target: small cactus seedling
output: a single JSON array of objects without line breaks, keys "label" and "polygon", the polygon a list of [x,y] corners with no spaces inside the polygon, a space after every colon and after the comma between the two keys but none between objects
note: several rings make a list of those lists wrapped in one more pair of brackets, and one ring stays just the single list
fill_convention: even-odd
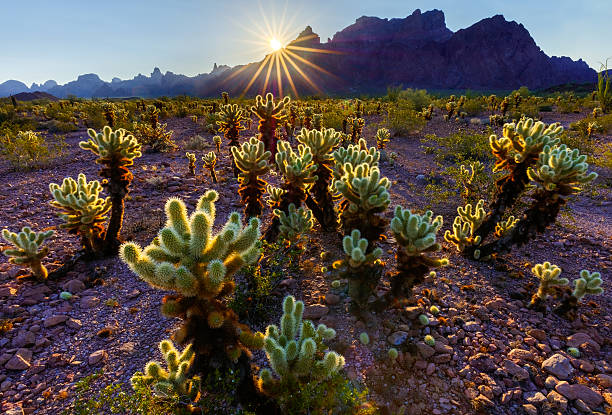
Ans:
[{"label": "small cactus seedling", "polygon": [[251,107],[251,110],[259,119],[258,129],[259,133],[259,139],[264,142],[265,149],[271,152],[271,157],[275,160],[277,149],[277,139],[275,135],[276,127],[286,119],[285,108],[290,104],[290,97],[285,97],[275,105],[273,95],[269,92],[264,98],[260,94],[256,98],[255,105]]},{"label": "small cactus seedling", "polygon": [[354,167],[346,162],[343,168],[344,173],[340,179],[335,182],[335,187],[342,197],[339,209],[343,230],[347,233],[355,229],[359,229],[361,233],[372,245],[383,238],[383,233],[389,221],[381,215],[386,209],[390,202],[389,188],[392,183],[385,177],[381,177],[380,170],[365,163]]},{"label": "small cactus seedling", "polygon": [[162,368],[161,364],[156,361],[152,361],[148,362],[143,373],[137,372],[132,376],[131,381],[132,386],[136,388],[141,386],[152,387],[156,394],[164,398],[172,398],[174,397],[185,398],[191,403],[196,403],[199,398],[201,378],[197,376],[189,378],[188,375],[193,363],[195,355],[190,344],[181,353],[176,349],[171,340],[166,339],[160,342],[159,347],[167,366],[167,370]]},{"label": "small cactus seedling", "polygon": [[385,128],[382,128],[377,130],[375,137],[377,148],[380,150],[384,150],[386,146],[386,145],[390,140],[390,134],[389,130]]},{"label": "small cactus seedling", "polygon": [[[247,111],[241,108],[236,104],[228,104],[222,106],[219,115],[220,119],[216,122],[219,127],[219,131],[223,133],[225,138],[228,140],[230,149],[235,146],[239,146],[239,139],[240,131],[245,130],[243,123],[248,117]],[[237,177],[239,172],[235,164],[234,165],[234,177]]]},{"label": "small cactus seedling", "polygon": [[271,153],[265,150],[263,142],[252,136],[250,140],[242,144],[241,147],[232,147],[232,152],[235,164],[240,171],[238,178],[240,185],[238,192],[242,199],[246,217],[260,216],[263,209],[261,198],[265,190],[267,183],[260,177],[269,172],[270,168],[269,161]]},{"label": "small cactus seedling", "polygon": [[166,316],[182,318],[183,322],[173,338],[180,344],[191,344],[196,355],[196,372],[206,373],[214,367],[236,368],[233,363],[248,367],[249,349],[262,347],[263,337],[261,333],[253,333],[246,325],[239,323],[237,315],[221,300],[233,294],[235,286],[233,275],[244,266],[256,262],[262,253],[258,242],[260,235],[258,218],[251,218],[247,226],[242,226],[240,215],[236,212],[232,213],[222,229],[216,234],[212,228],[216,217],[215,202],[219,195],[211,189],[201,197],[193,214],[188,217],[185,204],[179,199],[172,198],[167,201],[165,209],[168,220],[165,226],[149,246],[143,249],[138,244],[131,242],[121,245],[120,258],[142,279],[157,288],[175,291],[176,295],[168,295],[163,299],[162,312]]},{"label": "small cactus seedling", "polygon": [[105,232],[103,252],[108,255],[115,255],[120,245],[120,233],[123,221],[124,211],[124,200],[128,193],[133,176],[128,167],[133,164],[134,159],[141,156],[141,146],[133,135],[129,134],[123,129],[112,130],[108,125],[98,134],[92,129],[88,129],[89,140],[80,142],[79,146],[83,149],[91,151],[98,156],[96,163],[102,165],[99,175],[105,179],[102,184],[110,198],[112,207],[110,219]]},{"label": "small cactus seedling", "polygon": [[376,288],[382,275],[384,265],[380,259],[382,252],[382,248],[376,248],[368,252],[368,240],[361,237],[360,231],[356,229],[343,238],[343,247],[345,254],[345,259],[333,263],[333,268],[339,271],[340,276],[348,279],[349,284],[348,288],[349,294],[353,303],[353,311],[358,312],[363,309],[367,308],[368,300]]},{"label": "small cactus seedling", "polygon": [[[297,301],[291,296],[286,296],[283,302],[283,312],[280,328],[274,325],[267,326],[264,342],[264,347],[271,369],[262,369],[256,382],[260,391],[275,399],[284,413],[297,413],[292,410],[292,403],[310,398],[306,396],[296,399],[315,385],[326,381],[344,367],[344,357],[333,351],[326,351],[327,347],[324,342],[334,338],[336,334],[334,330],[322,324],[315,328],[314,324],[308,320],[303,321],[302,316],[304,308],[303,302]],[[321,401],[314,401],[309,408],[314,413],[319,413]],[[330,388],[329,393],[334,392]]]},{"label": "small cactus seedling", "polygon": [[591,295],[599,295],[603,293],[601,274],[598,272],[591,272],[587,270],[582,270],[580,273],[580,277],[573,281],[574,289],[571,295],[565,297],[560,305],[555,309],[555,313],[571,320],[574,320],[577,316],[578,306],[583,297],[588,294]]},{"label": "small cactus seedling", "polygon": [[188,160],[189,166],[189,173],[191,176],[195,176],[196,172],[196,157],[194,153],[186,152],[186,156]]},{"label": "small cactus seedling", "polygon": [[280,208],[284,193],[286,193],[286,191],[282,189],[268,184],[266,187],[266,195],[267,193],[266,202],[271,209],[273,211]]},{"label": "small cactus seedling", "polygon": [[446,241],[454,244],[460,252],[464,251],[466,247],[477,245],[481,242],[481,236],[475,235],[475,231],[484,219],[486,214],[484,210],[484,200],[481,199],[476,205],[468,204],[463,207],[457,207],[458,216],[455,217],[453,224],[453,232],[446,230],[444,237]]},{"label": "small cactus seedling", "polygon": [[294,204],[290,204],[288,214],[278,209],[274,210],[273,214],[279,218],[279,235],[287,242],[292,245],[302,246],[305,238],[305,234],[311,230],[314,225],[312,213],[309,209],[305,209],[301,207],[297,210]]},{"label": "small cactus seedling", "polygon": [[217,178],[215,170],[216,162],[217,162],[217,158],[215,153],[211,151],[203,156],[202,159],[203,163],[203,167],[208,170],[209,170],[212,180],[213,183],[217,183]]},{"label": "small cactus seedling", "polygon": [[[294,204],[297,208],[301,207],[306,198],[310,189],[318,179],[314,174],[317,168],[313,161],[312,153],[309,147],[299,144],[297,153],[293,150],[288,142],[281,140],[278,144],[278,151],[276,155],[276,163],[280,171],[283,175],[283,180],[282,188],[284,192],[278,209],[288,214],[290,204]],[[275,217],[265,234],[265,239],[269,241],[276,240],[280,223],[278,217]]]},{"label": "small cactus seedling", "polygon": [[215,135],[214,137],[213,135],[213,142],[216,148],[217,152],[217,154],[220,154],[221,145],[222,141],[221,137],[219,135]]},{"label": "small cactus seedling", "polygon": [[370,343],[370,339],[368,334],[366,332],[362,332],[359,337],[360,341],[363,345],[367,345]]},{"label": "small cactus seedling", "polygon": [[433,217],[433,211],[428,211],[423,215],[416,214],[407,209],[397,206],[390,226],[398,245],[396,253],[397,267],[397,274],[392,277],[390,294],[395,300],[412,297],[412,288],[423,281],[426,275],[430,274],[430,269],[448,265],[448,258],[441,259],[433,258],[429,254],[441,250],[440,246],[436,241],[436,236],[443,223],[442,216]]},{"label": "small cactus seedling", "polygon": [[335,230],[337,227],[337,220],[334,206],[333,197],[329,189],[332,176],[332,167],[334,163],[333,152],[335,148],[339,145],[340,133],[332,129],[323,129],[319,130],[310,130],[302,129],[300,133],[297,137],[298,142],[308,147],[313,155],[313,161],[317,166],[315,173],[317,178],[311,192],[315,199],[307,198],[306,202],[315,215],[324,230]]},{"label": "small cactus seedling", "polygon": [[559,267],[549,262],[545,262],[540,264],[536,264],[532,269],[533,274],[539,279],[540,283],[537,291],[533,296],[530,303],[530,308],[534,308],[540,310],[544,308],[543,302],[547,299],[549,295],[554,295],[557,288],[562,286],[566,286],[569,282],[567,278],[559,278],[562,271]]},{"label": "small cactus seedling", "polygon": [[399,355],[399,353],[397,349],[395,348],[390,348],[387,353],[389,358],[391,362],[395,362],[397,359]]},{"label": "small cactus seedling", "polygon": [[102,190],[102,185],[97,181],[87,182],[85,174],[79,174],[77,181],[69,177],[63,179],[61,186],[52,182],[49,187],[54,200],[50,204],[59,211],[58,216],[66,222],[59,227],[66,229],[71,233],[81,235],[82,245],[88,254],[100,252],[104,238],[104,223],[106,219],[106,215],[111,208],[110,198],[103,199],[98,196]]},{"label": "small cactus seedling", "polygon": [[501,253],[508,252],[513,245],[521,246],[526,243],[538,233],[544,232],[546,228],[555,222],[561,208],[566,202],[565,198],[580,191],[580,185],[588,183],[597,177],[597,173],[588,171],[589,166],[586,162],[586,155],[580,155],[579,150],[567,148],[564,144],[552,146],[546,145],[540,154],[537,165],[528,169],[527,175],[536,184],[536,191],[532,194],[533,202],[513,228],[501,238],[480,248],[482,255],[487,256],[494,252]]},{"label": "small cactus seedling", "polygon": [[430,345],[428,346],[434,347],[436,342],[434,337],[430,335],[426,335],[424,338],[424,340],[425,344]]},{"label": "small cactus seedling", "polygon": [[19,233],[10,232],[7,228],[2,230],[2,236],[4,240],[12,244],[15,247],[4,250],[4,254],[9,257],[10,263],[24,267],[29,267],[32,271],[32,275],[40,281],[45,281],[48,275],[47,269],[43,266],[41,261],[48,253],[49,249],[45,246],[43,247],[44,242],[55,233],[51,230],[44,232],[34,232],[28,227],[23,227]]}]

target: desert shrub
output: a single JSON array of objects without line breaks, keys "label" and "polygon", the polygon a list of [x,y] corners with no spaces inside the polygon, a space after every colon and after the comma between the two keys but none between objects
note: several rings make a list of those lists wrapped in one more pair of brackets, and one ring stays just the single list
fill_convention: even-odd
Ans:
[{"label": "desert shrub", "polygon": [[489,142],[488,137],[484,134],[473,133],[462,130],[447,137],[440,137],[433,134],[426,135],[423,141],[425,145],[425,152],[435,154],[436,158],[439,162],[443,161],[461,163],[468,160],[474,161],[478,160],[485,163],[493,159],[489,149]]},{"label": "desert shrub", "polygon": [[484,106],[485,104],[481,97],[472,98],[466,99],[462,106],[460,110],[464,112],[469,116],[475,116],[481,114],[484,110]]},{"label": "desert shrub", "polygon": [[518,108],[514,108],[510,113],[510,118],[518,120],[523,116],[536,119],[539,118],[539,106],[534,101],[528,100],[524,100],[519,104]]},{"label": "desert shrub", "polygon": [[185,149],[203,151],[208,149],[212,146],[209,140],[199,135],[196,135],[186,140],[184,145]]},{"label": "desert shrub", "polygon": [[398,98],[401,100],[404,100],[410,102],[412,106],[416,111],[420,111],[431,103],[431,98],[424,89],[414,89],[408,88],[408,89],[401,91]]},{"label": "desert shrub", "polygon": [[322,113],[322,123],[325,128],[332,128],[338,131],[342,131],[343,122],[346,117],[343,113],[335,109],[331,109]]},{"label": "desert shrub", "polygon": [[56,136],[48,142],[40,133],[29,131],[20,131],[15,135],[5,134],[4,137],[0,136],[0,153],[10,164],[14,169],[24,171],[48,166],[51,162],[64,153],[66,145],[65,140],[63,136]]},{"label": "desert shrub", "polygon": [[49,133],[65,133],[77,131],[78,127],[74,123],[56,120],[52,120],[41,124],[41,128],[47,129]]},{"label": "desert shrub", "polygon": [[411,134],[420,131],[427,122],[420,116],[409,101],[404,101],[400,100],[397,104],[389,107],[386,119],[386,126],[392,131],[394,136],[402,136]]}]

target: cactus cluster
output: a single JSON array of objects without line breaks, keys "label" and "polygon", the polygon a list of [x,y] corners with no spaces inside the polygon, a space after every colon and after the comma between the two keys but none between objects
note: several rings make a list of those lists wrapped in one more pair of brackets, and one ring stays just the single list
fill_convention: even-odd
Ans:
[{"label": "cactus cluster", "polygon": [[390,227],[398,245],[396,255],[398,273],[391,278],[391,293],[395,299],[412,297],[412,289],[415,284],[421,283],[426,275],[430,273],[431,268],[448,265],[448,258],[438,259],[429,255],[442,249],[436,241],[437,234],[443,223],[442,215],[434,217],[431,210],[422,215],[414,213],[397,205]]},{"label": "cactus cluster", "polygon": [[297,210],[294,204],[290,204],[287,213],[276,208],[273,212],[279,221],[279,236],[283,238],[289,244],[301,246],[306,233],[310,231],[314,226],[314,222],[312,212],[308,209],[301,207]]},{"label": "cactus cluster", "polygon": [[99,133],[92,129],[88,129],[89,140],[80,142],[80,148],[91,151],[97,156],[96,163],[103,166],[99,173],[104,180],[102,186],[110,197],[112,207],[110,220],[106,228],[102,250],[106,254],[116,254],[120,243],[120,232],[122,227],[124,212],[124,200],[128,193],[133,176],[128,167],[132,166],[135,159],[141,156],[141,146],[133,135],[129,134],[123,129],[112,130],[108,125]]},{"label": "cactus cluster", "polygon": [[[236,104],[227,104],[222,106],[217,123],[219,127],[219,131],[223,133],[225,138],[229,141],[230,152],[232,147],[239,146],[239,132],[247,128],[242,124],[248,119],[248,112]],[[238,169],[234,163],[234,177],[237,177],[239,173]]]},{"label": "cactus cluster", "polygon": [[166,363],[167,370],[162,368],[161,364],[156,361],[149,361],[145,367],[144,373],[136,372],[131,379],[131,383],[134,388],[141,386],[152,387],[155,392],[160,396],[164,398],[171,398],[177,396],[180,398],[186,398],[190,403],[195,403],[199,397],[201,380],[198,376],[188,377],[189,372],[194,360],[195,354],[190,345],[186,346],[184,350],[180,353],[175,347],[171,340],[165,339],[160,342],[159,347]]},{"label": "cactus cluster", "polygon": [[334,330],[320,323],[316,328],[310,320],[302,320],[304,305],[302,301],[296,301],[293,296],[286,296],[283,302],[283,313],[280,326],[271,325],[267,327],[264,342],[264,347],[271,369],[262,369],[257,380],[257,385],[260,391],[267,395],[275,398],[281,408],[287,413],[292,413],[290,410],[292,402],[304,387],[319,383],[324,382],[344,367],[344,357],[333,351],[326,351],[327,347],[324,341],[334,338],[336,334]]},{"label": "cactus cluster", "polygon": [[217,161],[217,157],[215,153],[211,151],[203,156],[202,159],[203,163],[203,167],[208,170],[209,170],[212,180],[213,183],[217,183],[217,176],[215,170],[216,163]]},{"label": "cactus cluster", "polygon": [[259,119],[258,129],[259,133],[259,139],[265,144],[265,149],[271,152],[271,156],[275,158],[277,151],[277,140],[275,133],[277,125],[283,122],[286,117],[285,108],[290,104],[290,97],[285,97],[277,103],[274,102],[274,98],[272,94],[268,93],[265,98],[260,95],[256,97],[255,105],[251,107],[251,110]]},{"label": "cactus cluster", "polygon": [[157,152],[167,152],[175,150],[177,147],[172,139],[173,131],[167,131],[167,124],[163,124],[159,122],[159,116],[160,110],[153,105],[146,105],[146,111],[141,116],[141,121],[133,123],[132,130],[141,144],[149,146],[152,151]]},{"label": "cactus cluster", "polygon": [[267,173],[270,169],[269,160],[271,156],[270,152],[266,150],[263,142],[252,136],[248,141],[242,144],[241,147],[232,147],[232,152],[235,164],[240,171],[238,178],[240,185],[238,192],[242,199],[246,217],[259,217],[262,213],[263,207],[261,199],[267,184],[261,177]]},{"label": "cactus cluster", "polygon": [[54,231],[36,232],[32,231],[31,228],[26,226],[18,233],[11,232],[7,229],[2,229],[2,236],[5,241],[13,245],[13,248],[4,249],[3,253],[9,257],[10,263],[24,267],[28,267],[32,270],[32,275],[40,281],[44,281],[48,275],[47,269],[43,266],[41,261],[48,253],[48,247],[43,246],[44,242],[54,234]]},{"label": "cactus cluster", "polygon": [[484,208],[484,200],[480,199],[476,205],[467,204],[463,207],[457,207],[458,216],[455,217],[452,228],[452,232],[447,230],[444,235],[445,240],[454,244],[459,251],[463,251],[466,247],[478,245],[481,241],[481,236],[475,235],[475,231],[484,220],[486,214]]},{"label": "cactus cluster", "polygon": [[256,262],[261,254],[258,241],[260,235],[258,218],[251,218],[247,226],[242,226],[239,213],[233,212],[221,230],[215,234],[212,228],[216,217],[215,203],[218,197],[216,191],[208,191],[201,197],[193,214],[188,217],[185,205],[181,200],[172,198],[167,201],[165,209],[168,220],[165,226],[149,246],[143,249],[137,244],[132,242],[123,244],[120,250],[121,259],[142,279],[157,288],[175,291],[175,295],[167,295],[163,302],[162,311],[164,315],[183,318],[183,322],[174,339],[182,344],[193,343],[194,351],[207,362],[225,357],[225,361],[236,361],[244,354],[248,355],[249,349],[261,347],[262,337],[260,333],[254,333],[246,326],[238,322],[236,314],[227,307],[221,299],[232,294],[234,290],[233,275],[244,266]]},{"label": "cactus cluster", "polygon": [[350,128],[350,140],[352,144],[358,143],[362,136],[364,125],[365,127],[365,121],[363,118],[355,117],[351,117],[348,121]]},{"label": "cactus cluster", "polygon": [[561,268],[547,261],[547,262],[536,264],[532,269],[533,274],[539,279],[540,283],[537,291],[533,296],[530,303],[530,307],[536,308],[538,309],[542,307],[542,302],[550,295],[555,295],[555,290],[559,287],[566,286],[569,282],[568,278],[559,278],[562,271]]}]

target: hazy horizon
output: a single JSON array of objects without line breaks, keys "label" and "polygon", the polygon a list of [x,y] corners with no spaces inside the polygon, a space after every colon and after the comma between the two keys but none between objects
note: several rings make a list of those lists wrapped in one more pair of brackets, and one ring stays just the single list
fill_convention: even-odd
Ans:
[{"label": "hazy horizon", "polygon": [[609,37],[607,25],[612,19],[612,6],[608,0],[590,0],[578,6],[570,0],[536,2],[521,0],[510,3],[501,0],[471,1],[458,7],[454,0],[426,1],[328,1],[312,0],[308,2],[273,0],[264,0],[259,3],[239,0],[224,3],[192,0],[182,0],[169,7],[160,0],[121,2],[115,0],[92,4],[70,0],[58,4],[38,0],[3,6],[7,20],[0,26],[0,34],[5,41],[3,45],[3,63],[0,67],[0,83],[14,79],[29,85],[52,79],[61,84],[74,80],[81,74],[96,73],[107,82],[113,78],[130,79],[140,73],[149,75],[156,66],[164,73],[169,71],[190,76],[210,72],[214,64],[233,66],[261,60],[267,51],[265,41],[262,46],[255,46],[252,40],[267,31],[265,19],[273,29],[283,20],[287,29],[283,42],[291,40],[309,24],[324,42],[363,15],[384,18],[404,18],[419,7],[423,12],[438,8],[445,13],[447,26],[453,31],[468,27],[480,20],[498,14],[524,25],[541,49],[549,56],[568,56],[575,60],[582,58],[594,69],[599,69],[599,64],[612,55],[612,48],[603,40]]}]

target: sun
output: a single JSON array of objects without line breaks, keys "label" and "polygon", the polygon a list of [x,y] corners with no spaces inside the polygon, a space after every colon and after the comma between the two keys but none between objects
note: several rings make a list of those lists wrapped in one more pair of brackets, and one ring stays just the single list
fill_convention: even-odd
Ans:
[{"label": "sun", "polygon": [[280,41],[276,38],[271,38],[270,41],[270,47],[271,47],[273,51],[277,51],[281,49],[282,47],[282,45]]}]

